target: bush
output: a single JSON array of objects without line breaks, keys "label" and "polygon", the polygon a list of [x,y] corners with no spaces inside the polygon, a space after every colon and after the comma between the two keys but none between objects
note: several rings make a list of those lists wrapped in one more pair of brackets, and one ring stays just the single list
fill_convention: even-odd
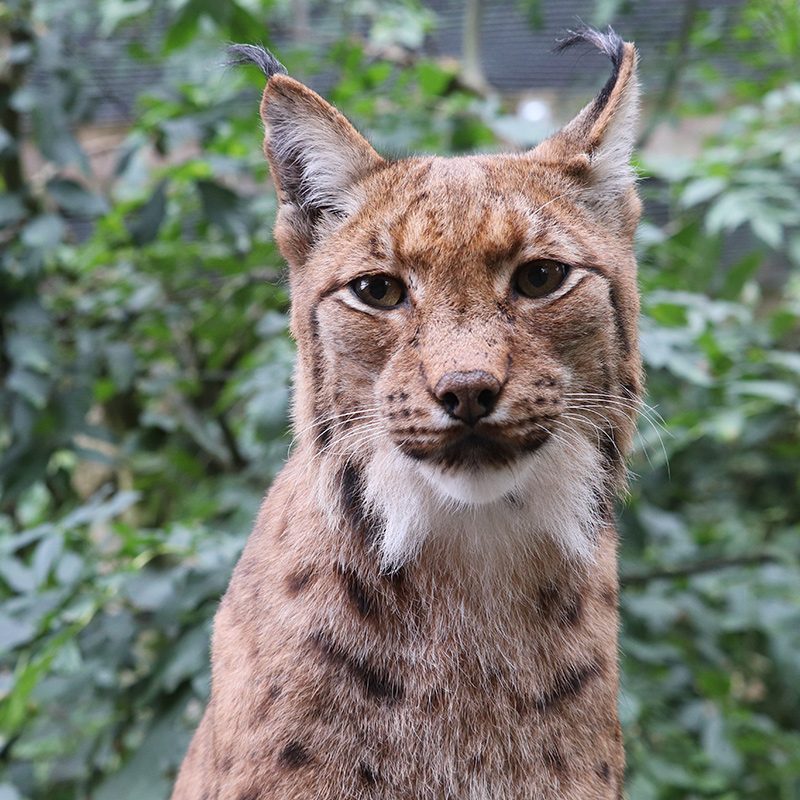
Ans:
[{"label": "bush", "polygon": [[[16,0],[0,10],[9,42],[0,79],[0,159],[5,193],[0,198],[0,375],[0,554],[0,798],[164,798],[208,691],[208,626],[266,486],[290,447],[287,413],[293,348],[286,329],[287,296],[272,235],[273,193],[265,188],[256,109],[260,75],[207,70],[209,48],[226,39],[251,39],[286,23],[286,10],[266,2],[184,3],[156,43],[141,34],[160,9],[154,1],[94,3]],[[780,48],[753,41],[743,55],[772,78],[740,80],[727,128],[692,161],[642,164],[644,193],[667,221],[643,223],[639,243],[643,296],[642,345],[649,376],[649,404],[643,415],[631,497],[623,511],[623,716],[630,760],[629,793],[633,799],[800,797],[800,597],[797,592],[800,519],[800,278],[800,83],[793,71],[793,5],[750,2],[742,10],[742,35],[780,11]],[[374,33],[371,41],[342,34],[322,58],[298,49],[291,60],[331,84],[327,94],[383,148],[446,152],[495,147],[496,109],[462,84],[455,68],[415,55],[399,60],[374,52],[392,31],[384,14],[410,14],[403,31],[423,35],[431,16],[406,5],[384,6],[359,26]],[[71,133],[102,100],[83,67],[87,46],[102,49],[114,29],[127,31],[135,57],[160,66],[161,79],[143,92],[110,180],[89,173],[85,150]],[[697,113],[710,87],[671,103],[676,114]],[[19,153],[24,138],[35,148],[44,166],[27,175]],[[726,255],[733,230],[751,234],[743,254],[733,264]],[[696,48],[709,47],[702,15],[693,27]]]}]

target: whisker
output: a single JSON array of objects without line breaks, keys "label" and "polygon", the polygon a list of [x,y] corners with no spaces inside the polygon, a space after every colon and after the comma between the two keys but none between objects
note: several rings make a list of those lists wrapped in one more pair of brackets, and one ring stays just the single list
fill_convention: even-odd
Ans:
[{"label": "whisker", "polygon": [[[658,440],[668,474],[669,476],[669,458],[661,434],[661,429],[668,433],[662,426],[655,422],[645,414],[640,414],[641,418],[647,422]],[[576,412],[583,411],[596,414],[604,418],[600,412],[610,410],[607,406],[601,403],[591,403],[574,406],[572,404],[569,409]],[[637,428],[636,435],[641,445],[641,450],[651,467],[654,466],[648,450],[648,446],[641,432]]]}]

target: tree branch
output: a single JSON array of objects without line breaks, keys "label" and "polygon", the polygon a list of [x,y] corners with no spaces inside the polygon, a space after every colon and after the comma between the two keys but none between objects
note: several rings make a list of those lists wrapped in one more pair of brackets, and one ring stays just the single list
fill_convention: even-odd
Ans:
[{"label": "tree branch", "polygon": [[658,125],[674,106],[680,86],[680,80],[688,64],[688,53],[691,43],[691,36],[694,29],[699,4],[698,0],[685,0],[680,28],[676,42],[676,52],[667,70],[661,91],[653,106],[653,111],[646,126],[637,143],[637,149],[643,149],[649,141]]},{"label": "tree branch", "polygon": [[465,84],[471,87],[480,94],[486,94],[487,83],[483,69],[481,54],[481,29],[484,7],[484,0],[468,0],[465,8],[462,35],[462,77]]},{"label": "tree branch", "polygon": [[[7,71],[0,75],[0,123],[14,141],[17,150],[2,161],[2,177],[5,191],[23,194],[23,202],[28,202],[25,177],[23,171],[21,137],[22,129],[20,113],[11,105],[11,97],[25,82],[28,67],[27,62],[7,63]],[[31,7],[29,2],[25,2],[11,19],[7,32],[7,43],[10,53],[11,47],[33,46],[35,41],[30,20]]]},{"label": "tree branch", "polygon": [[643,585],[656,580],[673,580],[716,571],[729,568],[757,566],[770,563],[776,563],[782,561],[783,557],[770,553],[754,553],[738,556],[712,558],[674,567],[667,567],[650,571],[634,572],[622,575],[620,581],[624,589],[633,586]]}]

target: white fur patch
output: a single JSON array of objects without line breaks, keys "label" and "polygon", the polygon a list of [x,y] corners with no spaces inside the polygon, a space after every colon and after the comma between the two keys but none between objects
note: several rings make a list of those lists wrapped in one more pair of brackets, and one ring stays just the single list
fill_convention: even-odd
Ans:
[{"label": "white fur patch", "polygon": [[429,537],[456,537],[464,544],[479,551],[510,547],[535,548],[537,539],[548,536],[560,546],[566,557],[584,561],[592,559],[603,479],[601,459],[596,447],[583,437],[571,436],[568,440],[557,432],[538,451],[526,456],[510,467],[470,472],[446,473],[408,458],[387,442],[370,459],[365,472],[365,503],[383,521],[380,542],[383,563],[386,568],[396,568],[415,556]]}]

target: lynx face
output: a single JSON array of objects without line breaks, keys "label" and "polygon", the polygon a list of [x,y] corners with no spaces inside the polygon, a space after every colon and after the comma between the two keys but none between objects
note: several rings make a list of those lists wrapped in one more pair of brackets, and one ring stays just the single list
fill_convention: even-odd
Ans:
[{"label": "lynx face", "polygon": [[[570,407],[567,396],[579,392],[610,392],[608,368],[618,344],[611,278],[596,250],[585,243],[592,222],[584,215],[570,217],[569,186],[542,188],[553,182],[548,170],[511,156],[418,160],[389,166],[362,184],[366,204],[329,237],[322,249],[339,253],[333,264],[325,251],[309,260],[309,277],[319,301],[314,312],[318,339],[325,344],[322,361],[330,417],[375,408],[376,412],[342,427],[370,431],[373,447],[382,437],[419,465],[421,472],[447,495],[465,503],[485,503],[513,491],[520,462],[529,461],[553,436]],[[360,447],[361,439],[351,433],[350,438]]]},{"label": "lynx face", "polygon": [[[271,76],[260,108],[266,128],[265,149],[282,203],[275,234],[291,267],[292,328],[299,345],[296,418],[304,446],[317,449],[321,458],[345,465],[358,462],[368,484],[361,488],[382,528],[381,541],[388,562],[403,561],[426,536],[476,520],[484,538],[501,512],[506,530],[516,513],[522,539],[539,527],[563,541],[568,551],[590,552],[593,525],[623,473],[622,457],[629,447],[641,377],[635,330],[638,307],[632,239],[640,208],[629,167],[637,100],[634,48],[601,37],[597,42],[613,60],[614,72],[599,96],[565,128],[530,152],[513,155],[415,158],[384,161],[338,112],[305,86],[277,72],[276,63],[247,52]],[[347,474],[331,467],[329,484]]]}]

